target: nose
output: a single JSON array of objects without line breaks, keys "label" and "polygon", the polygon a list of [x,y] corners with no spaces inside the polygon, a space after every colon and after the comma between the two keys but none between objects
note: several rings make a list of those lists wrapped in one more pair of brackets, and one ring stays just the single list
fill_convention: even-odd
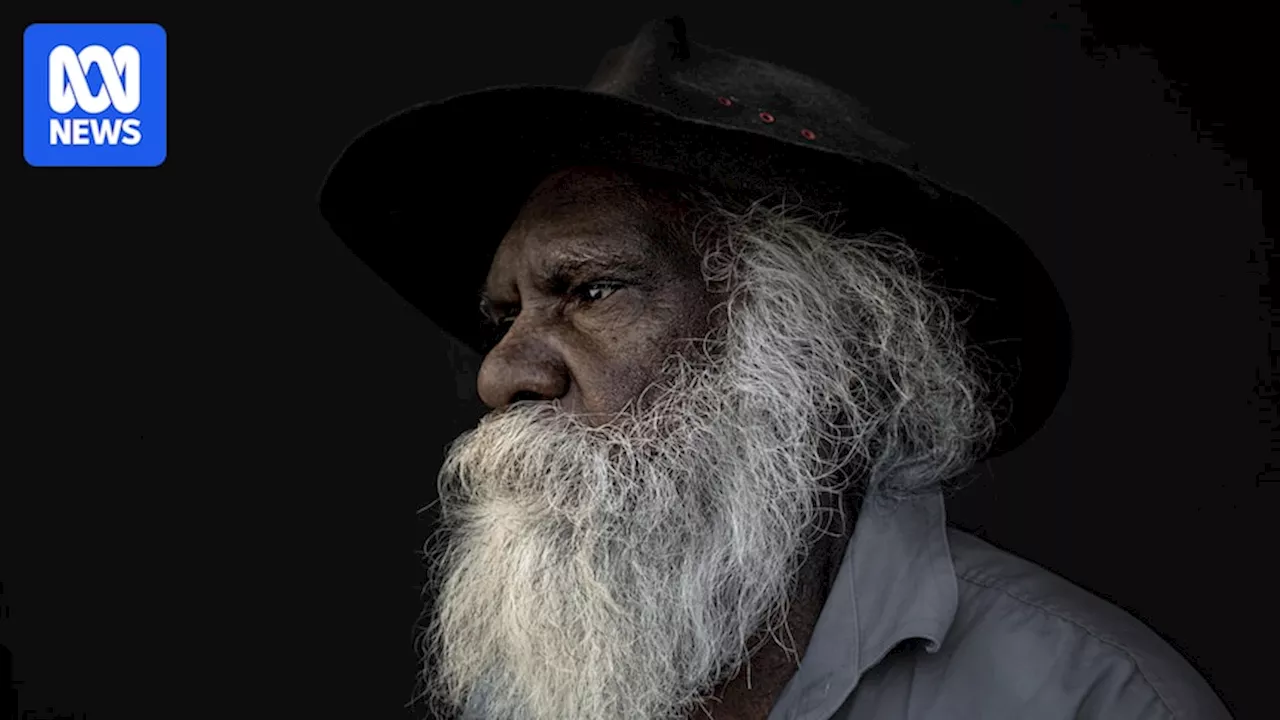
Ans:
[{"label": "nose", "polygon": [[514,325],[507,334],[484,358],[477,377],[477,388],[481,400],[492,409],[497,409],[521,400],[549,400],[561,398],[568,392],[569,380],[567,369],[562,361],[550,347]]}]

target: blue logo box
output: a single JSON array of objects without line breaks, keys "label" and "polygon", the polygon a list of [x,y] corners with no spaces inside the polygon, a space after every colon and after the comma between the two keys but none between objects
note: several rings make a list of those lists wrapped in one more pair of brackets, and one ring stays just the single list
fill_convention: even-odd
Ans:
[{"label": "blue logo box", "polygon": [[24,33],[23,74],[24,157],[31,166],[86,167],[161,166],[167,156],[166,89],[166,32],[159,24],[31,24]]}]

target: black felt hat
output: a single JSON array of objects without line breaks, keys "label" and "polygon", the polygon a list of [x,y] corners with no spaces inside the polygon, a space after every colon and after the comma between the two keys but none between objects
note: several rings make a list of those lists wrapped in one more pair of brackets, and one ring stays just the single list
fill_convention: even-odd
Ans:
[{"label": "black felt hat", "polygon": [[676,172],[739,193],[793,192],[821,207],[839,207],[842,226],[852,231],[889,230],[904,237],[924,254],[950,289],[963,290],[971,311],[966,326],[972,337],[1002,369],[1010,412],[991,454],[1011,449],[1040,427],[1052,411],[1066,383],[1071,341],[1066,310],[1044,268],[1013,230],[977,202],[918,173],[904,145],[869,125],[864,108],[850,95],[779,66],[689,42],[679,17],[647,23],[633,41],[608,53],[587,87],[515,86],[493,88],[414,106],[385,120],[359,136],[335,163],[320,193],[320,210],[338,236],[394,289],[455,338],[482,352],[487,339],[475,301],[496,247],[529,192],[550,172],[573,165],[623,163]]}]

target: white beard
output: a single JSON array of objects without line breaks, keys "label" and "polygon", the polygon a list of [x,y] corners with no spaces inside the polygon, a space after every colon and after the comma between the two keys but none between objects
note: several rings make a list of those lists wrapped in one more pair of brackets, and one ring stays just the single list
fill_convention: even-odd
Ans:
[{"label": "white beard", "polygon": [[424,645],[432,662],[427,691],[437,702],[457,708],[469,705],[489,720],[659,720],[688,717],[714,686],[746,661],[748,640],[784,618],[799,566],[825,524],[823,508],[854,479],[874,488],[878,477],[916,478],[920,488],[961,470],[980,422],[970,400],[978,394],[945,311],[910,275],[898,272],[866,241],[838,240],[795,221],[775,218],[734,235],[736,251],[710,253],[706,266],[709,282],[746,290],[731,301],[731,312],[706,357],[670,359],[652,402],[626,411],[604,426],[589,427],[551,402],[522,402],[491,414],[452,445],[440,475],[442,519],[448,542],[434,557],[439,593]]}]

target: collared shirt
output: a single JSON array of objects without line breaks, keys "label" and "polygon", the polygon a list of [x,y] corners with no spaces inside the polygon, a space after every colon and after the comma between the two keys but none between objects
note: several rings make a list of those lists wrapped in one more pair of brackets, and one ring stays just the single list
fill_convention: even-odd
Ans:
[{"label": "collared shirt", "polygon": [[946,525],[942,496],[938,495],[890,506],[868,501],[859,513],[853,535],[801,663],[768,716],[769,720],[1005,720],[1052,720],[1074,718],[1212,720],[1231,717],[1224,705],[1190,664],[1138,619],[1042,568]]}]

